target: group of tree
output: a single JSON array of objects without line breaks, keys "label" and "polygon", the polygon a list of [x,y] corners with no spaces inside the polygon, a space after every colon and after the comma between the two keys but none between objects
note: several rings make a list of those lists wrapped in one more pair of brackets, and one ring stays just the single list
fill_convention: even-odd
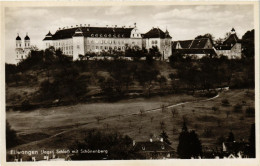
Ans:
[{"label": "group of tree", "polygon": [[179,157],[179,158],[186,159],[190,159],[191,157],[195,158],[202,157],[202,147],[201,142],[198,137],[198,136],[194,130],[190,131],[188,131],[185,120],[183,123],[182,131],[179,136],[179,143],[177,149],[177,153]]}]

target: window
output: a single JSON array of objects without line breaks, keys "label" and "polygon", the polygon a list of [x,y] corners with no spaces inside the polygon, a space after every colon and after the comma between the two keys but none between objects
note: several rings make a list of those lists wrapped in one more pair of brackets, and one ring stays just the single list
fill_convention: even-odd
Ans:
[{"label": "window", "polygon": [[154,41],[152,41],[152,44],[154,44]]},{"label": "window", "polygon": [[114,39],[114,44],[116,44],[116,41]]},{"label": "window", "polygon": [[114,48],[116,51],[117,47],[117,46],[115,46]]},{"label": "window", "polygon": [[157,44],[157,40],[155,40],[155,44]]},{"label": "window", "polygon": [[95,37],[98,37],[98,34],[96,34]]},{"label": "window", "polygon": [[100,37],[102,37],[102,34],[100,34]]},{"label": "window", "polygon": [[105,37],[107,37],[106,33],[104,36]]},{"label": "window", "polygon": [[111,34],[107,35],[110,37],[111,37]]},{"label": "window", "polygon": [[96,49],[99,49],[98,45],[97,47],[96,45]]},{"label": "window", "polygon": [[122,46],[122,50],[126,49],[124,48],[126,47]]},{"label": "window", "polygon": [[132,42],[132,44],[135,44],[135,42]]},{"label": "window", "polygon": [[77,45],[77,49],[80,49],[80,47],[81,46]]},{"label": "window", "polygon": [[23,60],[23,55],[21,57]]},{"label": "window", "polygon": [[94,37],[94,34],[91,34],[91,37]]},{"label": "window", "polygon": [[134,37],[134,33],[132,36]]},{"label": "window", "polygon": [[20,46],[21,48],[21,43]]},{"label": "window", "polygon": [[105,50],[107,50],[107,46],[105,46]]},{"label": "window", "polygon": [[101,51],[103,48],[103,46],[100,46]]},{"label": "window", "polygon": [[122,47],[118,46],[118,50],[121,50],[121,48]]},{"label": "window", "polygon": [[139,37],[139,34],[137,34],[137,37]]}]

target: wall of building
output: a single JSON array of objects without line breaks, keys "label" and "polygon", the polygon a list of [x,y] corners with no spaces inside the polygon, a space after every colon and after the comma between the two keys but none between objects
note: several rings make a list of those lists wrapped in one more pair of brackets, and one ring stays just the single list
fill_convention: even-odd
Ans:
[{"label": "wall of building", "polygon": [[77,60],[79,59],[79,55],[85,55],[85,49],[84,36],[75,36],[77,37],[73,37],[73,60]]}]

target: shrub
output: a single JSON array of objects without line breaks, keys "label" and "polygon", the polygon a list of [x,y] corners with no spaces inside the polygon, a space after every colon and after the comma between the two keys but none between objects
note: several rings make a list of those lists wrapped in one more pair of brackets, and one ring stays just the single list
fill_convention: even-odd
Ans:
[{"label": "shrub", "polygon": [[227,99],[223,99],[221,102],[222,102],[222,106],[230,106],[230,104],[228,100]]},{"label": "shrub", "polygon": [[255,108],[251,107],[248,107],[246,110],[246,116],[249,117],[254,117],[255,115]]}]

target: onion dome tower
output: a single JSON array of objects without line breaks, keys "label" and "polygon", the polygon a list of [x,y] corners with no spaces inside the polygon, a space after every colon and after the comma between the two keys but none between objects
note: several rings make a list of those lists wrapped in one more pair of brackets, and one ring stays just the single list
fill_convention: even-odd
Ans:
[{"label": "onion dome tower", "polygon": [[30,46],[30,39],[28,35],[28,33],[26,33],[26,35],[24,39],[25,43],[25,48],[29,48]]},{"label": "onion dome tower", "polygon": [[19,35],[19,34],[18,32],[16,39],[16,48],[21,48],[21,45],[22,41]]}]

